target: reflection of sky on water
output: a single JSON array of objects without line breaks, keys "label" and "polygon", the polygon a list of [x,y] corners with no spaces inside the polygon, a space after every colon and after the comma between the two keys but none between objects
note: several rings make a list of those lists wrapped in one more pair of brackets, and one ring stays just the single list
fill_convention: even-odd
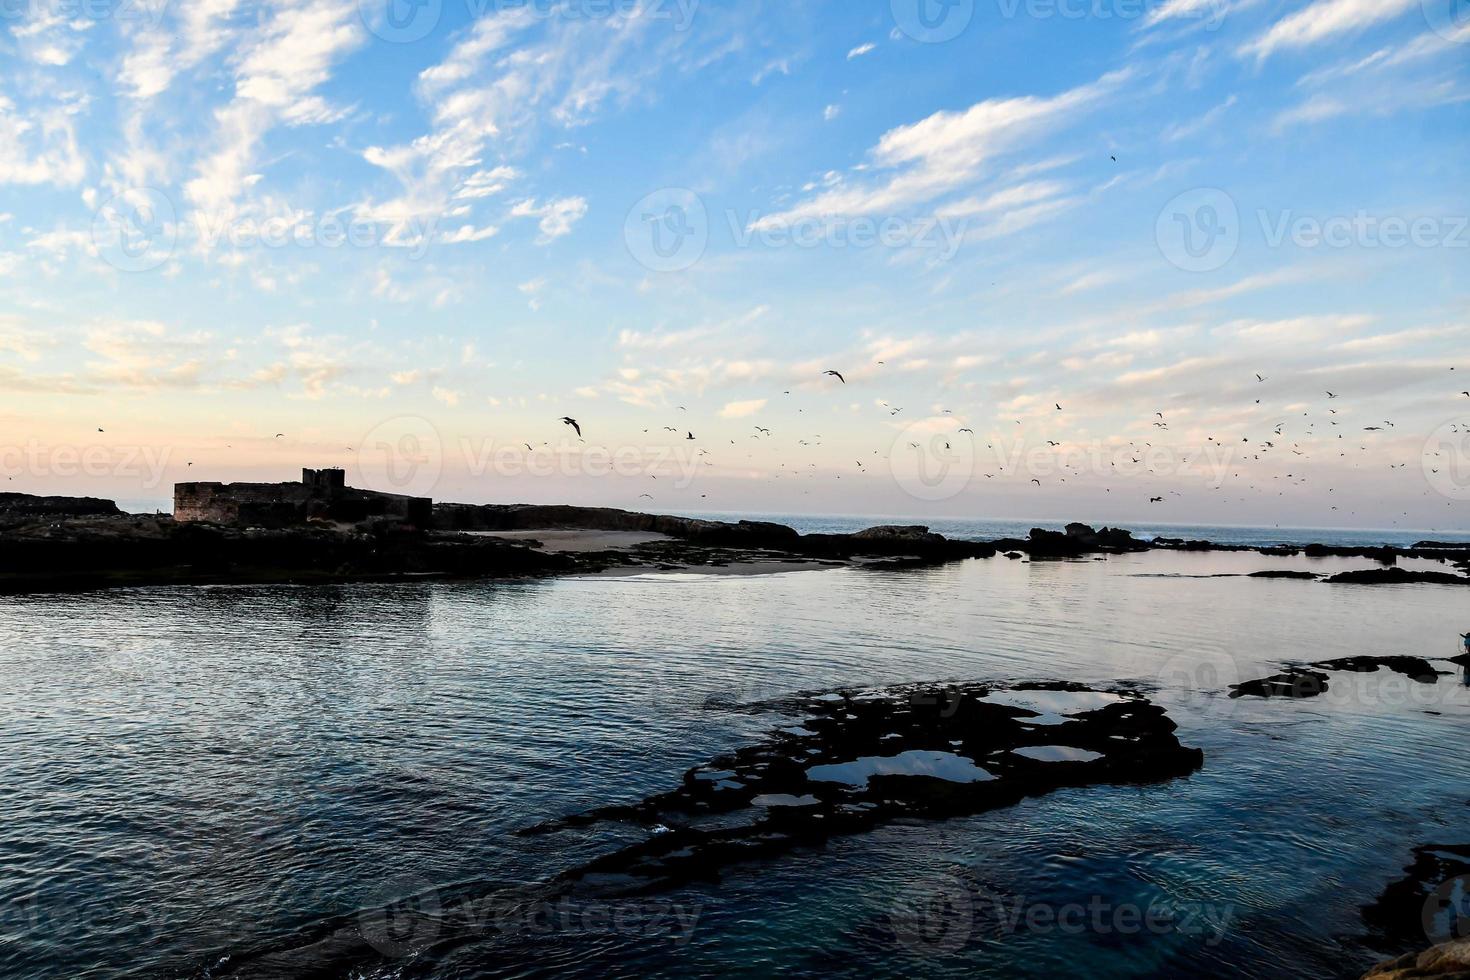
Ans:
[{"label": "reflection of sky on water", "polygon": [[[1185,742],[1206,749],[1205,771],[1162,787],[1071,790],[978,818],[889,829],[730,875],[723,885],[679,893],[705,910],[691,943],[676,948],[631,937],[537,936],[536,963],[594,974],[748,969],[779,951],[786,962],[856,974],[1024,975],[1087,965],[1091,976],[1132,976],[1166,969],[1206,973],[1236,962],[1325,978],[1372,958],[1350,940],[1360,929],[1357,908],[1399,873],[1413,844],[1470,840],[1470,758],[1461,750],[1470,701],[1462,670],[1426,686],[1394,674],[1334,674],[1328,694],[1309,702],[1229,701],[1225,685],[1274,672],[1281,661],[1392,653],[1448,658],[1459,652],[1464,599],[1447,586],[1370,587],[1196,576],[1301,566],[1330,573],[1366,563],[1228,555],[1148,555],[1065,563],[991,561],[901,574],[845,571],[669,582],[657,578],[330,588],[151,589],[0,600],[5,688],[0,694],[1,887],[28,900],[10,911],[0,968],[42,977],[85,976],[84,968],[184,973],[227,951],[280,944],[314,921],[380,900],[385,879],[430,886],[491,880],[540,881],[609,847],[598,835],[509,836],[541,818],[639,798],[675,785],[683,773],[775,725],[794,722],[704,707],[832,686],[948,679],[1131,681],[1171,708]],[[894,890],[945,866],[960,866],[996,892],[1048,903],[1103,895],[1115,902],[1195,902],[1234,910],[1218,943],[1179,929],[1164,936],[978,934],[954,957],[918,961],[883,935]],[[444,975],[531,954],[526,938],[458,950]]]}]

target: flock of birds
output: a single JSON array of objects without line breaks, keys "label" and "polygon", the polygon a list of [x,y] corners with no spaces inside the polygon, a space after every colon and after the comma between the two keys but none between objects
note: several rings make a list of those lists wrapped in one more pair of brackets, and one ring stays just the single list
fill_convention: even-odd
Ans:
[{"label": "flock of birds", "polygon": [[[1211,463],[1229,464],[1220,481],[1203,485],[1211,492],[1244,504],[1252,494],[1285,496],[1290,487],[1305,487],[1315,479],[1307,471],[1308,462],[1326,457],[1349,462],[1352,469],[1361,471],[1364,459],[1389,447],[1371,444],[1379,435],[1398,428],[1392,420],[1350,421],[1339,391],[1323,390],[1320,413],[1298,412],[1268,425],[1269,435],[1230,437],[1205,436],[1205,444],[1216,452]],[[1147,459],[1158,447],[1150,440],[1133,439],[1112,444],[1130,465],[1139,467],[1132,475],[1177,480],[1180,474],[1159,472]],[[1067,460],[1085,446],[1049,438],[1044,443],[1056,456],[1055,479],[1059,484],[1088,473],[1085,463]],[[977,437],[973,427],[957,424],[950,435],[943,435],[930,446],[907,440],[906,449],[917,454],[955,454],[953,443],[963,436]],[[1425,448],[1424,470],[1435,475],[1454,461],[1435,462],[1443,451]],[[1184,491],[1172,488],[1163,493],[1148,493],[1146,498],[1150,506],[1166,505],[1171,497],[1185,497]],[[1171,432],[1169,419],[1160,410],[1148,422],[1158,436]],[[662,430],[690,442],[700,441],[688,426],[665,425]],[[820,375],[835,386],[849,383],[841,370],[827,370]],[[769,479],[778,480],[802,472],[782,462]],[[756,425],[750,439],[771,443],[772,428]],[[822,445],[820,433],[793,441],[797,449]],[[1006,476],[1006,464],[997,458],[996,471],[979,474],[991,480]],[[875,459],[854,459],[856,474],[868,474]],[[559,420],[583,439],[581,421],[568,416]],[[876,404],[893,419],[905,411],[882,400]],[[803,475],[814,480],[821,474],[817,463],[806,461]],[[1449,424],[1452,434],[1470,434],[1470,422]],[[1254,375],[1255,386],[1268,385],[1272,379],[1260,373]],[[1386,463],[1390,470],[1407,469],[1409,461]],[[1176,457],[1181,469],[1189,467],[1190,455]],[[1332,500],[1338,493],[1337,486],[1327,486],[1324,491]],[[880,448],[870,454],[880,462],[888,459]],[[1041,477],[1030,477],[1029,484],[1044,487]],[[1054,401],[1055,413],[1067,413],[1062,403]],[[939,416],[954,416],[953,410],[935,409]],[[1276,459],[1284,462],[1277,473],[1271,471]],[[997,440],[994,436],[985,448],[994,451]],[[699,450],[701,458],[713,455],[709,449]],[[1253,407],[1262,405],[1263,398],[1253,398]],[[1347,472],[1340,467],[1333,471],[1339,477]],[[653,494],[643,493],[638,499],[653,499]],[[840,481],[842,472],[827,472]],[[1112,470],[1118,469],[1117,461],[1106,464]],[[1024,419],[1015,419],[1015,426],[1024,426]],[[1329,513],[1342,509],[1332,503]],[[1470,399],[1470,390],[1459,394]]]},{"label": "flock of birds", "polygon": [[[1349,421],[1338,391],[1324,390],[1322,413],[1315,416],[1308,410],[1268,425],[1269,435],[1220,438],[1209,434],[1204,441],[1217,452],[1210,464],[1230,463],[1223,479],[1203,486],[1227,499],[1245,503],[1251,494],[1285,496],[1288,488],[1306,486],[1314,479],[1306,471],[1308,462],[1328,455],[1337,461],[1352,460],[1386,448],[1369,444],[1397,427],[1393,420]],[[1179,480],[1180,474],[1159,472],[1148,459],[1157,450],[1173,451],[1168,446],[1156,446],[1150,440],[1109,440],[1109,447],[1138,469],[1118,476]],[[1043,441],[1055,458],[1056,467],[1049,467],[1058,483],[1067,483],[1067,473],[1077,478],[1088,474],[1087,464],[1071,458],[1088,449],[1084,443],[1047,438]],[[965,435],[978,442],[974,427],[956,424],[951,432],[934,436],[929,446],[907,440],[903,449],[916,454],[959,457],[952,444]],[[805,460],[805,465],[781,463],[769,479],[800,477],[815,480],[825,473],[816,462]],[[1443,452],[1426,446],[1422,463],[1427,474],[1438,475],[1445,466],[1464,465],[1464,460],[1439,460]],[[782,447],[770,426],[753,425],[750,438],[778,453]],[[661,430],[685,443],[701,443],[691,427],[684,425],[664,425]],[[890,460],[881,449],[874,449],[869,459],[855,459],[856,475],[868,474],[871,464]],[[1163,493],[1147,492],[1146,499],[1151,507],[1168,503],[1170,497],[1185,497],[1182,490],[1173,487]],[[788,449],[809,450],[823,445],[821,433],[791,440]],[[1164,412],[1158,411],[1148,422],[1158,436],[1172,431]],[[557,420],[586,443],[582,421],[568,415]],[[996,471],[978,474],[991,481],[1008,475],[1002,453],[995,453]],[[846,376],[838,370],[827,370],[820,375],[835,385],[848,386]],[[1470,421],[1448,424],[1450,434],[1470,438]],[[894,420],[903,413],[905,408],[880,401],[876,404]],[[713,450],[700,446],[697,457],[707,467],[715,466]],[[931,419],[940,429],[953,410],[936,408]],[[1408,469],[1409,460],[1387,463],[1389,470]],[[1267,385],[1272,379],[1260,373],[1254,375],[1255,386]],[[992,435],[986,447],[994,453],[999,437]],[[1013,458],[1011,475],[1025,475],[1025,466],[1015,467]],[[1339,492],[1335,485],[1324,488],[1330,500]],[[1189,455],[1178,456],[1181,469],[1189,467]],[[1269,472],[1276,459],[1282,460],[1281,472]],[[1055,412],[1064,416],[1066,411],[1062,403],[1055,401]],[[1028,483],[1043,488],[1043,480],[1033,476]],[[844,473],[828,471],[827,475],[841,481]],[[652,493],[640,493],[638,500],[654,500]],[[1352,469],[1361,470],[1364,463],[1353,460]],[[537,451],[530,443],[522,443],[528,453]],[[1108,463],[1109,470],[1117,471],[1117,460]],[[1024,419],[1014,419],[1015,426],[1024,426]],[[273,439],[285,439],[285,433],[275,433]],[[1332,513],[1340,510],[1339,505],[1329,505]],[[1458,393],[1470,400],[1470,390]],[[1254,406],[1262,405],[1262,398],[1254,398]],[[1114,487],[1106,486],[1105,492],[1111,494]],[[657,481],[657,474],[649,474],[649,479]],[[680,412],[687,412],[687,406],[677,407]],[[891,451],[904,451],[895,445]]]}]

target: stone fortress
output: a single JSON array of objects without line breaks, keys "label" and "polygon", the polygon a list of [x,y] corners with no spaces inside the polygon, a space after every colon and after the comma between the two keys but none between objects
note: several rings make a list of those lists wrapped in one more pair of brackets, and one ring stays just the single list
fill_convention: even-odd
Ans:
[{"label": "stone fortress", "polygon": [[178,522],[205,522],[226,525],[282,528],[319,520],[354,524],[374,518],[390,518],[427,529],[432,523],[434,505],[431,499],[357,489],[345,485],[346,474],[342,469],[303,470],[300,483],[181,483],[174,486],[174,520]]}]

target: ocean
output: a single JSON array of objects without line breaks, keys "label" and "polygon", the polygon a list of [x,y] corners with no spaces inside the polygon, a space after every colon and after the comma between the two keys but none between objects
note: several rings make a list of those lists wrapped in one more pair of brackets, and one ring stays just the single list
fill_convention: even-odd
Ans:
[{"label": "ocean", "polygon": [[[497,582],[288,587],[130,588],[92,594],[0,597],[0,745],[0,977],[217,977],[248,955],[299,948],[333,920],[379,935],[390,906],[431,914],[463,896],[520,895],[624,841],[628,832],[605,826],[532,838],[516,832],[544,820],[676,788],[687,769],[758,738],[778,720],[728,707],[803,690],[930,680],[1060,680],[1133,685],[1169,708],[1183,742],[1206,753],[1202,771],[1159,785],[1068,789],[972,818],[905,823],[731,868],[720,880],[628,900],[497,912],[483,936],[430,959],[418,952],[433,934],[388,944],[364,977],[791,975],[989,977],[1344,977],[1398,951],[1365,927],[1361,908],[1399,878],[1416,844],[1470,843],[1470,687],[1455,667],[1433,685],[1390,674],[1336,675],[1328,695],[1300,703],[1226,698],[1227,684],[1274,673],[1282,661],[1361,655],[1453,656],[1470,617],[1463,590],[1448,585],[1361,586],[1220,576],[1278,567],[1339,571],[1365,562],[1161,552],[1073,562],[974,561],[919,571],[834,570],[748,577],[668,575]],[[848,519],[789,519],[808,530],[843,529]],[[1208,529],[1140,529],[1221,538]]]}]

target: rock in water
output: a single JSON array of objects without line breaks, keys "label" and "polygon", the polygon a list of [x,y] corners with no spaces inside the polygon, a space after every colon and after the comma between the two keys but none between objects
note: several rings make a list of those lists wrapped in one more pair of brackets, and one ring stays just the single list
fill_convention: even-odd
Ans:
[{"label": "rock in water", "polygon": [[1364,975],[1362,980],[1420,980],[1424,978],[1438,978],[1442,980],[1467,980],[1470,976],[1470,938],[1438,945],[1423,953],[1407,955],[1379,965]]},{"label": "rock in water", "polygon": [[968,815],[1010,805],[1065,786],[1159,782],[1191,773],[1203,766],[1203,752],[1182,746],[1165,711],[1134,691],[1100,691],[1073,684],[1051,683],[1003,687],[980,684],[911,686],[814,694],[746,707],[800,718],[800,723],[780,726],[765,740],[687,771],[680,787],[633,805],[606,807],[534,827],[526,833],[548,833],[613,821],[647,827],[648,837],[568,873],[568,881],[611,884],[634,882],[637,890],[717,877],[726,867],[903,819]]}]

